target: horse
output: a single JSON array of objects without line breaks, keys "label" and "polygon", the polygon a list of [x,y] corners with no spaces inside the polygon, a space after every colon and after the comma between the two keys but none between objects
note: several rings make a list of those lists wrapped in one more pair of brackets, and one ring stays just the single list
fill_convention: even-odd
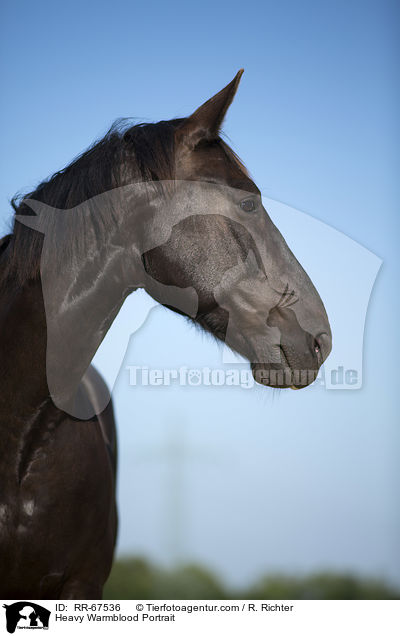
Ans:
[{"label": "horse", "polygon": [[116,457],[116,433],[112,403],[106,385],[90,363],[128,294],[143,287],[152,297],[222,341],[249,361],[256,383],[278,389],[308,387],[331,350],[332,337],[327,314],[319,294],[263,207],[261,194],[241,160],[221,136],[222,123],[237,90],[243,71],[239,71],[231,82],[187,117],[152,123],[116,122],[102,139],[23,198],[13,198],[14,230],[0,241],[0,420],[1,424],[0,459],[1,490],[0,509],[0,597],[16,599],[99,599],[112,565],[117,529],[115,493]]}]

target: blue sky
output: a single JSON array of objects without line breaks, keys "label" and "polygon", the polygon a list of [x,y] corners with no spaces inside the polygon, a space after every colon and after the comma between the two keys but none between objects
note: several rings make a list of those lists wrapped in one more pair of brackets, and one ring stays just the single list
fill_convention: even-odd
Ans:
[{"label": "blue sky", "polygon": [[[398,6],[396,2],[231,2],[192,4],[176,2],[137,5],[116,0],[112,3],[3,2],[1,9],[1,112],[0,229],[6,233],[10,212],[8,201],[15,192],[33,188],[43,178],[62,168],[122,115],[152,121],[186,115],[226,84],[242,66],[246,71],[223,128],[265,196],[311,215],[366,247],[384,261],[370,300],[365,330],[363,387],[355,391],[328,391],[319,387],[298,392],[248,391],[238,388],[130,387],[123,368],[114,394],[121,443],[119,489],[121,527],[119,551],[141,553],[167,563],[179,558],[205,562],[230,580],[240,583],[266,570],[305,572],[325,567],[381,576],[400,581],[398,488],[399,466],[397,337],[398,216],[398,86],[394,69],[398,60]],[[159,308],[153,310],[130,347],[123,365],[218,367],[222,355],[215,342],[189,327],[181,318]],[[332,244],[320,268],[322,298],[328,295],[345,333],[351,298],[341,251]],[[313,240],[299,220],[289,239],[293,251],[305,249]],[[147,301],[139,294],[129,309],[140,312]],[[361,267],[356,256],[351,268]]]}]

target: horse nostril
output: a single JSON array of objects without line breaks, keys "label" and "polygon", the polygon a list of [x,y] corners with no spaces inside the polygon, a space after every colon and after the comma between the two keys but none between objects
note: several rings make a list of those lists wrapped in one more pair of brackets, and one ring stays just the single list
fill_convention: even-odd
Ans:
[{"label": "horse nostril", "polygon": [[322,354],[321,347],[319,342],[315,337],[313,345],[313,351],[317,358],[318,363],[320,364],[322,361]]},{"label": "horse nostril", "polygon": [[326,333],[325,332],[318,334],[314,339],[313,350],[321,364],[327,358],[331,350],[332,344],[331,337]]}]

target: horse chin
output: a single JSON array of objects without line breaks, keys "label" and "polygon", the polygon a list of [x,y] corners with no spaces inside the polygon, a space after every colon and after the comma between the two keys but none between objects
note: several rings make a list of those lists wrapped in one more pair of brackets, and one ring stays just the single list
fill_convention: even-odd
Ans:
[{"label": "horse chin", "polygon": [[275,364],[251,363],[251,368],[253,377],[256,383],[263,386],[267,386],[271,388],[284,389],[290,388],[292,383],[292,373],[290,367],[282,365]]},{"label": "horse chin", "polygon": [[299,390],[305,388],[314,382],[318,373],[318,370],[310,370],[301,373],[301,377],[296,377],[296,372],[292,370],[289,366],[274,364],[251,363],[251,369],[255,382],[263,386],[267,386],[271,388]]}]

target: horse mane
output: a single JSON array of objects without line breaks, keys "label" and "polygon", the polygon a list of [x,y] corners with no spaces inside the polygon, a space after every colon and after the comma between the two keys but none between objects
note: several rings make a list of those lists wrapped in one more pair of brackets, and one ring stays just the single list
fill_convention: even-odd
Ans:
[{"label": "horse mane", "polygon": [[[175,130],[185,119],[176,119],[154,123],[140,123],[129,127],[130,120],[120,119],[113,124],[104,137],[96,142],[64,168],[42,182],[31,192],[14,196],[11,202],[15,215],[35,215],[23,199],[33,199],[58,209],[68,209],[77,206],[95,196],[121,186],[136,182],[170,180],[174,179]],[[40,261],[43,244],[43,234],[28,227],[14,218],[12,233],[0,240],[0,280],[12,281],[19,286],[30,280],[37,280],[40,275]],[[220,144],[226,155],[245,172],[247,172],[236,153],[219,137],[216,142]],[[110,216],[97,221],[101,226],[102,231],[110,231],[115,220]],[[74,246],[85,251],[84,236],[74,236],[74,240],[83,244]]]}]

